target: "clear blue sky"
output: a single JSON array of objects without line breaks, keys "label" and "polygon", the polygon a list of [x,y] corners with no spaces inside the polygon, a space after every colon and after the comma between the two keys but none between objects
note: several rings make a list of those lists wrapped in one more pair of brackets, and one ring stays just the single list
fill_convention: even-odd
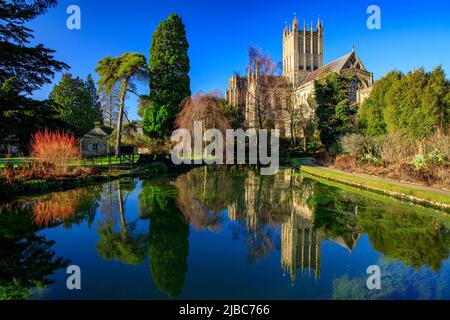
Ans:
[{"label": "clear blue sky", "polygon": [[[295,1],[241,0],[132,0],[126,1],[110,0],[60,0],[57,7],[29,24],[35,31],[36,41],[56,50],[56,58],[71,65],[70,73],[85,78],[89,72],[97,79],[94,70],[98,61],[106,55],[116,56],[126,52],[141,52],[148,57],[152,34],[157,25],[171,13],[179,13],[186,26],[191,64],[191,91],[226,90],[228,78],[236,71],[245,73],[248,46],[253,45],[261,48],[280,62],[282,53],[281,35],[285,22],[291,23],[295,11],[302,26],[303,20],[316,22],[319,14],[324,24],[325,35],[324,42],[326,63],[350,52],[353,44],[366,67],[378,80],[387,70],[396,69],[406,71],[422,66],[429,70],[441,63],[450,74],[450,1],[444,0],[419,1],[415,0],[299,0]],[[81,7],[82,30],[67,30],[66,25],[66,8],[73,3]],[[372,3],[380,6],[382,23],[381,30],[369,30],[366,26],[367,15],[366,10]],[[133,97],[127,101],[130,118],[136,119],[136,102]],[[43,99],[47,97],[52,86],[46,86],[34,94],[36,98]],[[147,86],[139,86],[140,93],[147,93]],[[59,75],[54,80],[54,84],[60,79]]]}]

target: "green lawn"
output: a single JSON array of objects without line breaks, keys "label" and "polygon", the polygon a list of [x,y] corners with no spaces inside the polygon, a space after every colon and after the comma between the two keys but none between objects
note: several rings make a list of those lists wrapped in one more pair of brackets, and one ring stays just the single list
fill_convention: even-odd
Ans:
[{"label": "green lawn", "polygon": [[[120,164],[120,159],[114,156],[110,158],[110,163],[108,157],[99,157],[90,159],[82,160],[77,160],[69,164],[69,166],[88,166],[95,165],[99,166],[116,165]],[[0,158],[0,169],[4,169],[6,163],[11,162],[15,164],[13,165],[18,165],[33,161],[31,157],[17,157],[15,158]],[[139,160],[139,156],[135,156],[135,161]]]}]

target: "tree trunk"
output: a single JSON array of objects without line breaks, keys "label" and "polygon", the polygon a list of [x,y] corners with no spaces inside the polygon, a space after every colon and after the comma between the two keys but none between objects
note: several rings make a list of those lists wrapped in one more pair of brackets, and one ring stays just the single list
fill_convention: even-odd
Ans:
[{"label": "tree trunk", "polygon": [[118,157],[120,157],[120,150],[122,134],[122,125],[123,119],[124,107],[126,95],[128,84],[128,80],[124,80],[123,84],[122,85],[122,90],[120,98],[120,105],[118,121],[117,128],[116,147],[115,154]]}]

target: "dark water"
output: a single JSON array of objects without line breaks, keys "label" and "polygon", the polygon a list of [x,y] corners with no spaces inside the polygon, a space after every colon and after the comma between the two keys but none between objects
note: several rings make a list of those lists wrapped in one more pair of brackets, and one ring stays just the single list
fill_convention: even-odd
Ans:
[{"label": "dark water", "polygon": [[[0,298],[63,299],[164,299],[168,298],[195,299],[450,299],[450,215],[446,213],[355,190],[326,185],[286,169],[273,177],[262,177],[251,171],[214,171],[201,168],[176,178],[153,180],[123,180],[87,188],[50,194],[37,198],[20,200],[0,206]],[[78,265],[81,269],[81,290],[67,290],[67,265]],[[371,265],[378,265],[381,270],[381,290],[368,290],[366,269]]]}]

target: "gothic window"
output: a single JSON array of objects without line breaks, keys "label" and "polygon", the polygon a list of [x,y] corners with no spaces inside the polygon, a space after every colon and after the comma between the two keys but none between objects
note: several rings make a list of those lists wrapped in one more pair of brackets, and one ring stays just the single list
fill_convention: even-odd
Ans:
[{"label": "gothic window", "polygon": [[94,143],[93,146],[93,151],[98,151],[98,144]]},{"label": "gothic window", "polygon": [[358,92],[361,87],[361,85],[360,81],[356,78],[354,78],[351,82],[349,86],[347,94],[347,98],[351,104],[357,102],[357,96]]}]

